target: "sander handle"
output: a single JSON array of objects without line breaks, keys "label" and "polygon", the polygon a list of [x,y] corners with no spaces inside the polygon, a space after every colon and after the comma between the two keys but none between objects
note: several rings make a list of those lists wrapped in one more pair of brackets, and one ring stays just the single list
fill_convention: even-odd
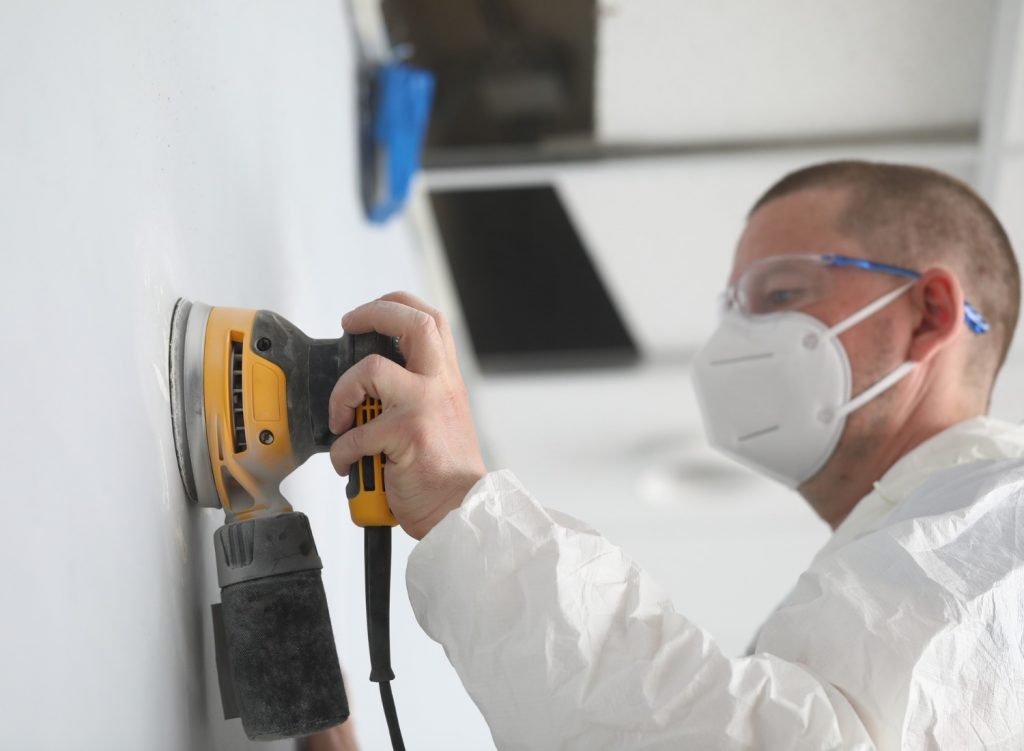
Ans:
[{"label": "sander handle", "polygon": [[[384,473],[386,457],[383,453],[373,456],[367,456],[352,464],[346,489],[352,520],[358,526],[364,527],[397,526],[397,521],[391,511],[387,500]],[[403,366],[405,362],[395,338],[373,332],[365,334],[347,335],[342,339],[347,343],[347,360],[350,366],[367,356],[374,354],[383,356]],[[380,400],[367,397],[356,409],[354,427],[362,426],[382,413],[382,404]]]},{"label": "sander handle", "polygon": [[[391,511],[387,500],[384,473],[385,455],[380,454],[373,456],[366,456],[351,465],[346,490],[352,520],[358,527],[392,527],[397,525],[397,521]],[[381,414],[382,406],[379,400],[367,397],[356,410],[355,426],[363,425]]]}]

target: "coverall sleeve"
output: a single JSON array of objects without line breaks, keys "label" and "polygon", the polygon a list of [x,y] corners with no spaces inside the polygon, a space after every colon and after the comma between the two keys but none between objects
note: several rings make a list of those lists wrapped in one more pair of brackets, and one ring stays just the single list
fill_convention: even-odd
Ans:
[{"label": "coverall sleeve", "polygon": [[660,588],[616,546],[570,517],[543,509],[508,471],[491,473],[477,484],[459,509],[449,514],[412,550],[407,567],[408,592],[418,621],[429,637],[440,643],[489,726],[500,751],[564,749],[868,749],[875,748],[851,705],[837,689],[818,679],[809,667],[762,653],[740,658],[727,658],[709,636],[676,611]]}]

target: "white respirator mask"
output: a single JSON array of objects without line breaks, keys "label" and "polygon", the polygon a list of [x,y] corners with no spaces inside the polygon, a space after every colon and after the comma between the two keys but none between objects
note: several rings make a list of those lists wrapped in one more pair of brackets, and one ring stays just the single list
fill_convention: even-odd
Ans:
[{"label": "white respirator mask", "polygon": [[852,399],[850,360],[838,336],[886,306],[913,286],[913,280],[880,297],[831,328],[808,314],[791,310],[751,316],[733,308],[725,312],[716,331],[695,357],[694,382],[705,428],[711,445],[739,462],[793,488],[815,475],[833,454],[849,414],[892,387],[917,365],[912,361],[905,362]]}]

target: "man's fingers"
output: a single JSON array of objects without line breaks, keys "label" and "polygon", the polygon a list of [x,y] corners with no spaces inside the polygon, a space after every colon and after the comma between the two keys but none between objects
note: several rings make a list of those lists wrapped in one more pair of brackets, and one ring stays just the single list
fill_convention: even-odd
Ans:
[{"label": "man's fingers", "polygon": [[381,296],[381,300],[397,302],[419,310],[429,315],[434,319],[444,346],[450,364],[457,370],[457,364],[454,340],[447,317],[439,310],[412,294],[404,291],[397,291]]},{"label": "man's fingers", "polygon": [[430,315],[437,320],[441,314],[438,310],[425,301],[409,292],[403,291],[395,291],[381,296],[380,300],[395,302],[414,308]]},{"label": "man's fingers", "polygon": [[394,451],[394,447],[388,444],[388,440],[396,435],[394,428],[390,423],[394,420],[389,415],[384,414],[359,427],[353,428],[337,438],[332,445],[330,451],[331,462],[338,474],[345,475],[349,473],[351,465],[365,456],[372,456],[383,453],[387,454]]},{"label": "man's fingers", "polygon": [[369,355],[342,374],[333,389],[329,401],[329,426],[332,433],[341,434],[353,425],[356,408],[368,397],[381,400],[385,407],[398,403],[405,403],[422,397],[423,386],[417,375],[408,371],[397,364],[380,355]]},{"label": "man's fingers", "polygon": [[410,370],[425,374],[436,374],[442,371],[446,361],[445,342],[438,327],[437,320],[430,314],[405,304],[391,300],[379,299],[358,307],[343,316],[342,323],[346,331],[352,333],[363,333],[374,331],[388,336],[399,337],[400,348]]}]

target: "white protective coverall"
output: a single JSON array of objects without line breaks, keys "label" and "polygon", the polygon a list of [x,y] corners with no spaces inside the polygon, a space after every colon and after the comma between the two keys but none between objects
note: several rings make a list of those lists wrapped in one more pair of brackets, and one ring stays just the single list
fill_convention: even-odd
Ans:
[{"label": "white protective coverall", "polygon": [[761,629],[752,656],[726,657],[709,635],[677,612],[660,588],[619,549],[573,518],[541,507],[507,470],[489,474],[412,550],[407,569],[408,592],[419,623],[430,637],[441,643],[502,751],[565,749],[1024,749],[1024,429],[989,418],[974,418],[938,434],[899,460],[858,504]]}]

